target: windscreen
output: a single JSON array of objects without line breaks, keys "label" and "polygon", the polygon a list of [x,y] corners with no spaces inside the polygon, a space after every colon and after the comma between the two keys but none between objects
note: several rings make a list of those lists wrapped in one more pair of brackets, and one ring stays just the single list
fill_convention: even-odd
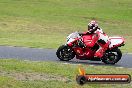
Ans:
[{"label": "windscreen", "polygon": [[73,32],[75,33],[71,33],[67,38],[69,39],[70,38],[74,39],[75,38],[79,38],[80,37],[78,32]]}]

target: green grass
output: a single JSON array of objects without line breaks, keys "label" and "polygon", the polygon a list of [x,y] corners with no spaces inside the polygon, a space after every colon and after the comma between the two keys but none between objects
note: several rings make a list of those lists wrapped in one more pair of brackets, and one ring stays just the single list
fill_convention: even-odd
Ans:
[{"label": "green grass", "polygon": [[31,47],[52,48],[58,48],[58,46],[64,43],[65,43],[65,39],[68,34],[75,31],[79,31],[81,32],[86,31],[87,27],[87,23],[92,19],[96,19],[107,34],[111,36],[113,35],[117,35],[124,36],[126,40],[126,46],[121,49],[125,52],[131,52],[132,50],[131,44],[132,42],[132,37],[131,39],[132,30],[131,32],[132,27],[131,22],[132,24],[132,9],[131,4],[132,4],[131,0],[78,0],[28,0],[0,0],[0,45],[21,46]]},{"label": "green grass", "polygon": [[[34,61],[24,61],[12,59],[2,59],[4,60],[0,60],[0,87],[3,88],[107,88],[105,87],[110,88],[116,87],[117,88],[123,87],[126,88],[131,88],[132,86],[131,82],[130,84],[87,84],[83,86],[80,86],[76,83],[75,78],[77,74],[79,74],[78,70],[79,66],[79,65],[70,64],[66,64],[54,62],[50,62]],[[132,69],[124,68],[117,68],[113,66],[98,66],[82,65],[84,69],[85,69],[87,74],[130,74],[132,77]],[[45,78],[50,80],[42,80],[43,75],[46,75]],[[39,73],[41,77],[39,80]],[[37,80],[35,77],[35,76],[38,78]],[[67,79],[65,80],[61,80],[62,79]],[[60,80],[58,80],[59,77]],[[33,79],[35,80],[30,80]],[[25,80],[24,78],[25,76]],[[56,80],[53,80],[54,79]]]}]

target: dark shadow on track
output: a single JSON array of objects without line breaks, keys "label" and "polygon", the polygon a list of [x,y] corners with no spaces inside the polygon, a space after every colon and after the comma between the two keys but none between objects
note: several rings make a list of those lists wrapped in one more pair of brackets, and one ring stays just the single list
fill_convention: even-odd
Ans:
[{"label": "dark shadow on track", "polygon": [[78,64],[87,65],[101,66],[109,66],[118,67],[122,67],[122,66],[118,64],[118,63],[114,65],[106,64],[100,61],[86,61],[88,60],[83,61],[79,60],[79,61],[74,60],[68,61],[61,61],[57,60],[57,62],[65,63],[74,64],[80,65]]}]

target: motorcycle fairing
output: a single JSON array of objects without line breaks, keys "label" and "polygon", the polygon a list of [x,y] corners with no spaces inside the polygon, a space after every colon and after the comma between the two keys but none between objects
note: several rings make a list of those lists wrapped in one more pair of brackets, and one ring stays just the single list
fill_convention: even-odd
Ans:
[{"label": "motorcycle fairing", "polygon": [[115,47],[119,47],[120,46],[123,44],[124,44],[124,38],[120,37],[109,37],[110,44],[109,47],[111,49]]}]

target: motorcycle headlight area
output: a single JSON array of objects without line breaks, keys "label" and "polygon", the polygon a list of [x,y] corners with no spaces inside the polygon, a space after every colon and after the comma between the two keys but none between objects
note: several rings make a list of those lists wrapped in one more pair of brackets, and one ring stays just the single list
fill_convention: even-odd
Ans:
[{"label": "motorcycle headlight area", "polygon": [[67,42],[71,39],[67,37],[67,41],[66,39]]},{"label": "motorcycle headlight area", "polygon": [[71,38],[70,38],[68,39],[67,40],[67,44],[71,43],[72,42],[76,40]]}]

